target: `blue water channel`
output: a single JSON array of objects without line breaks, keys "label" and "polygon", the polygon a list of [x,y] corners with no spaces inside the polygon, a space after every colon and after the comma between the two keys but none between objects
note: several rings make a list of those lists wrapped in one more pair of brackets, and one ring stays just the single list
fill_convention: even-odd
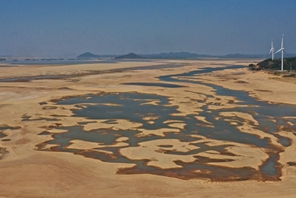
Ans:
[{"label": "blue water channel", "polygon": [[[148,94],[144,94],[135,92],[121,93],[110,93],[92,94],[63,99],[55,102],[59,105],[75,105],[77,109],[72,110],[76,117],[83,117],[89,119],[89,122],[100,120],[107,120],[106,123],[115,124],[117,119],[123,119],[142,124],[141,128],[147,129],[174,128],[164,121],[171,120],[176,120],[184,122],[186,124],[180,133],[171,132],[162,137],[156,135],[152,135],[144,137],[137,137],[141,132],[137,130],[116,130],[109,128],[102,128],[85,132],[82,127],[87,123],[77,123],[80,125],[71,127],[57,126],[52,126],[49,128],[62,129],[66,129],[67,132],[59,134],[52,134],[46,131],[40,135],[51,135],[54,139],[38,145],[39,150],[49,150],[42,148],[47,144],[58,144],[58,146],[53,146],[50,150],[64,152],[69,152],[94,158],[104,161],[118,163],[126,163],[137,164],[132,168],[121,169],[118,173],[127,174],[133,174],[146,173],[169,176],[186,179],[195,178],[208,178],[214,180],[246,180],[250,179],[263,180],[278,180],[282,172],[279,168],[278,159],[279,153],[284,150],[272,144],[268,138],[261,138],[255,135],[240,132],[237,127],[232,125],[220,115],[221,112],[228,111],[242,112],[251,114],[260,124],[252,127],[259,129],[276,136],[283,147],[289,146],[291,143],[289,139],[281,136],[276,133],[280,126],[288,127],[292,130],[296,130],[296,124],[295,120],[289,119],[283,119],[284,116],[295,116],[296,112],[296,107],[291,105],[277,104],[270,104],[266,102],[257,100],[251,97],[245,92],[232,90],[216,85],[199,81],[192,81],[175,78],[178,77],[188,77],[193,76],[197,77],[201,74],[231,68],[243,68],[243,66],[229,66],[231,67],[209,68],[201,69],[182,74],[162,76],[158,78],[162,81],[158,84],[153,84],[150,86],[162,86],[167,87],[167,84],[173,85],[173,83],[194,83],[209,86],[215,90],[217,97],[222,96],[232,96],[239,100],[235,105],[247,105],[247,107],[237,107],[229,109],[213,110],[209,109],[205,101],[198,101],[204,104],[200,116],[204,116],[214,126],[207,126],[202,122],[196,119],[194,114],[186,116],[175,116],[178,112],[178,106],[172,106],[168,98],[160,95]],[[180,169],[165,169],[165,170],[147,165],[148,160],[131,160],[120,154],[120,149],[125,147],[110,148],[104,147],[96,150],[90,150],[68,149],[71,140],[77,139],[92,142],[96,142],[107,145],[113,145],[118,137],[129,137],[125,142],[129,144],[129,147],[136,147],[142,142],[159,139],[176,139],[186,142],[192,142],[198,140],[193,134],[201,135],[213,139],[229,141],[229,145],[217,146],[209,146],[204,143],[199,143],[193,144],[199,148],[188,152],[164,151],[168,154],[185,155],[197,154],[209,150],[215,150],[226,155],[232,155],[225,150],[233,142],[237,142],[250,145],[268,150],[269,158],[264,162],[259,171],[249,167],[234,169],[219,166],[207,165],[211,162],[217,162],[217,160],[203,157],[196,157],[196,161],[192,163],[185,163],[180,161],[174,162],[184,167]],[[238,126],[242,126],[245,121],[241,118],[235,117]],[[145,118],[151,116],[157,117],[153,123],[149,122]],[[111,151],[113,155],[100,152],[99,150]],[[149,86],[149,82],[144,84],[139,82],[139,86]],[[150,103],[152,101],[156,102],[157,106]],[[292,126],[288,125],[288,121],[294,124]],[[178,88],[178,86],[173,86],[169,88]],[[113,107],[107,104],[115,104]],[[277,122],[272,122],[273,118]],[[214,119],[218,117],[222,117],[219,119]],[[172,145],[163,145],[169,147]],[[46,106],[46,102],[42,104]]]}]

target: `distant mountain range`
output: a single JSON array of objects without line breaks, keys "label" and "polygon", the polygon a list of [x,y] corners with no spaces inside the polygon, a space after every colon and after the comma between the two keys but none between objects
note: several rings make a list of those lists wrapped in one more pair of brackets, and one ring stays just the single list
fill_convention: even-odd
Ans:
[{"label": "distant mountain range", "polygon": [[[123,55],[117,56],[119,55],[96,55],[92,53],[88,52],[86,52],[76,57],[79,59],[94,59],[107,57],[117,59],[146,59],[144,58],[151,59],[192,59],[213,58],[268,58],[271,56],[267,54],[241,54],[237,53],[235,54],[219,55],[215,56],[215,55],[200,54],[185,52],[171,52],[167,53],[149,54],[140,54],[130,53]],[[285,57],[292,57],[296,56],[296,54],[285,54]],[[276,54],[275,58],[280,58],[280,54]]]},{"label": "distant mountain range", "polygon": [[[267,59],[271,57],[271,55],[269,54],[240,54],[240,53],[221,55],[215,55],[201,54],[186,52],[172,52],[166,53],[144,54],[140,54],[130,53],[122,55],[97,55],[93,53],[89,52],[84,52],[86,53],[81,54],[76,57],[78,59],[107,59],[105,58],[112,59],[204,59],[219,58],[223,59],[242,58],[258,58]],[[0,58],[8,59],[17,58],[32,58],[32,57],[28,57],[6,56],[0,56]],[[296,54],[284,54],[284,58],[295,57],[296,55]],[[276,59],[280,58],[281,54],[275,54]],[[35,59],[41,59],[38,57],[33,57]],[[72,59],[76,56],[71,56]],[[69,59],[69,56],[65,56],[68,57]]]},{"label": "distant mountain range", "polygon": [[191,59],[198,58],[203,58],[214,57],[210,55],[200,54],[198,54],[186,52],[168,52],[170,53],[166,53],[150,54],[140,54],[140,56],[147,58],[156,58],[163,59],[161,58],[176,59],[188,59],[193,58]]}]

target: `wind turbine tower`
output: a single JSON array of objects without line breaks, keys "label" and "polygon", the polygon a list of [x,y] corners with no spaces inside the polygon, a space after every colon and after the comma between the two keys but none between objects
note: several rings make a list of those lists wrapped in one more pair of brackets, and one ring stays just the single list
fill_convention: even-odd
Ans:
[{"label": "wind turbine tower", "polygon": [[281,43],[281,47],[275,54],[279,52],[281,52],[281,71],[283,71],[283,59],[284,49],[283,42],[284,38],[284,34],[283,33]]},{"label": "wind turbine tower", "polygon": [[272,61],[274,58],[274,53],[275,55],[274,51],[273,40],[271,42],[271,48],[269,54],[271,53],[272,57]]}]

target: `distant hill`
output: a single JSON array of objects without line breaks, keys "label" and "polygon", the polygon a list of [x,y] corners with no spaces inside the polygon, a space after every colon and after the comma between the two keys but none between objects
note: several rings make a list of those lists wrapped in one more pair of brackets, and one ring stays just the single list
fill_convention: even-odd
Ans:
[{"label": "distant hill", "polygon": [[217,56],[220,58],[264,58],[264,55],[256,54],[241,54],[237,53],[235,54],[229,54],[221,56]]},{"label": "distant hill", "polygon": [[[268,54],[241,54],[237,53],[235,54],[230,54],[219,56],[217,57],[220,58],[268,58],[272,55]],[[286,54],[285,57],[295,57],[296,55],[294,54]],[[275,58],[279,58],[282,56],[279,54],[275,54]]]},{"label": "distant hill", "polygon": [[218,55],[199,54],[194,53],[184,52],[171,52],[169,53],[150,54],[142,54],[140,55],[146,58],[169,59],[192,59],[211,58],[266,58],[270,55],[266,54],[265,55],[259,54],[243,54],[235,53],[237,54]]},{"label": "distant hill", "polygon": [[[266,59],[260,62],[255,65],[256,64],[250,64],[249,67],[252,70],[280,70],[281,68],[281,59],[276,59],[272,60],[270,59]],[[291,57],[289,58],[284,58],[284,70],[296,70],[296,57]]]},{"label": "distant hill", "polygon": [[115,59],[143,59],[143,57],[138,55],[134,53],[130,53],[125,55],[115,57]]},{"label": "distant hill", "polygon": [[171,52],[167,53],[151,54],[142,54],[140,55],[146,58],[151,58],[168,59],[181,59],[200,58],[213,57],[215,56],[207,55],[201,54],[203,55],[193,53],[185,52]]},{"label": "distant hill", "polygon": [[84,59],[98,58],[101,56],[93,54],[89,52],[87,52],[82,54],[78,56],[77,57],[77,58]]}]

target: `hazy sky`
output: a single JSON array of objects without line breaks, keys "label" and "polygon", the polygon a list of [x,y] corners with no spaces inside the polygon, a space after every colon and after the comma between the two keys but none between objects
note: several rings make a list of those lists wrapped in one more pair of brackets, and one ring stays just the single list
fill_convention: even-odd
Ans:
[{"label": "hazy sky", "polygon": [[0,0],[0,55],[41,56],[57,56],[69,54],[79,54],[87,51],[97,54],[122,54],[130,52],[143,53],[177,52],[184,51],[202,54],[222,55],[232,53],[259,53],[263,54],[269,52],[271,38],[274,38],[274,44],[276,49],[280,47],[281,34],[285,33],[285,46],[287,53],[296,53],[296,0],[83,0]]}]

